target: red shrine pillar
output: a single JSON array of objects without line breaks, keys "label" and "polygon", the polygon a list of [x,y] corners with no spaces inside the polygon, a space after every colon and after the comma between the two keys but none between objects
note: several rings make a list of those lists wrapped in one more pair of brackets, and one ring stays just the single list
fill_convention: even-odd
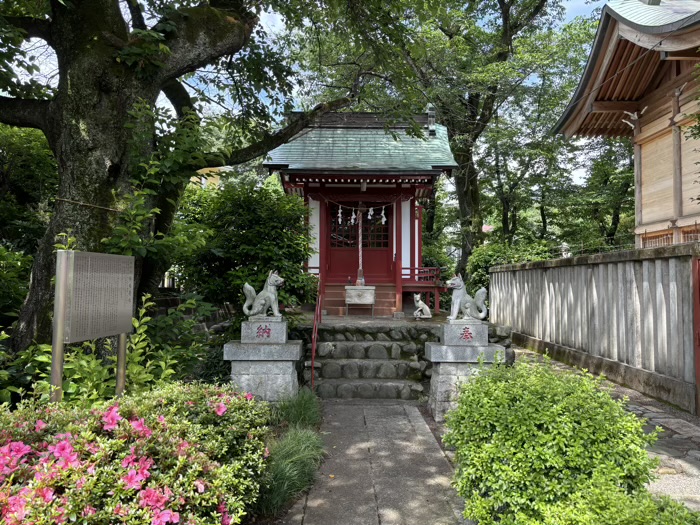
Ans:
[{"label": "red shrine pillar", "polygon": [[396,312],[403,312],[402,297],[402,238],[403,234],[402,219],[402,203],[400,191],[398,187],[399,193],[398,199],[395,201],[394,206],[396,218],[396,244],[395,248],[396,254],[395,258],[396,276]]}]

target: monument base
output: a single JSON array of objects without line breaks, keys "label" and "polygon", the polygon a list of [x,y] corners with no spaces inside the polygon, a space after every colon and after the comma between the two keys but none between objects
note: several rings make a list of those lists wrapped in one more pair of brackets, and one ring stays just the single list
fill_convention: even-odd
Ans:
[{"label": "monument base", "polygon": [[231,361],[231,381],[244,390],[263,400],[274,402],[295,395],[299,389],[298,378],[298,368],[303,356],[303,341],[291,341],[281,344],[260,344],[232,341],[224,345],[224,360]]},{"label": "monument base", "polygon": [[512,351],[500,345],[490,344],[479,346],[448,346],[430,342],[425,342],[426,358],[433,363],[430,391],[428,403],[431,414],[437,422],[443,422],[446,412],[456,407],[458,399],[459,387],[485,366],[490,366],[496,363],[507,363],[512,362],[514,355]]}]

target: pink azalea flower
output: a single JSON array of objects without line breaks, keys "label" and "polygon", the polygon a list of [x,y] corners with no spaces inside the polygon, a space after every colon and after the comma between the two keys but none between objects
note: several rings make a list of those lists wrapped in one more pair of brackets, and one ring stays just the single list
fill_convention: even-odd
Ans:
[{"label": "pink azalea flower", "polygon": [[91,506],[86,506],[82,513],[83,518],[84,517],[89,516],[96,514],[96,510],[95,508]]},{"label": "pink azalea flower", "polygon": [[49,452],[53,453],[54,457],[58,460],[57,466],[62,469],[72,467],[76,467],[80,465],[80,462],[78,458],[78,454],[74,449],[71,443],[66,438],[56,444],[48,447]]},{"label": "pink azalea flower", "polygon": [[102,420],[104,424],[103,429],[108,431],[116,428],[119,421],[123,419],[118,413],[119,407],[118,405],[113,405],[103,414]]},{"label": "pink azalea flower", "polygon": [[177,451],[178,456],[182,456],[186,454],[187,449],[191,447],[192,445],[186,441],[182,440],[178,446],[178,450]]},{"label": "pink azalea flower", "polygon": [[253,394],[249,393],[246,393],[245,398],[246,400],[250,401],[254,399],[254,398]]},{"label": "pink azalea flower", "polygon": [[48,425],[43,421],[39,419],[39,420],[36,421],[35,426],[35,432],[40,432],[45,429]]},{"label": "pink azalea flower", "polygon": [[269,447],[265,447],[263,458],[266,459],[269,457],[270,453],[270,452],[268,448]]},{"label": "pink azalea flower", "polygon": [[144,479],[142,476],[137,473],[137,471],[132,469],[128,471],[127,475],[121,478],[121,481],[124,482],[127,489],[141,489],[141,485]]},{"label": "pink azalea flower", "polygon": [[222,416],[226,413],[227,409],[226,405],[225,404],[220,402],[216,405],[215,412],[218,416]]},{"label": "pink azalea flower", "polygon": [[130,421],[132,428],[142,437],[147,438],[152,435],[152,431],[147,427],[143,418],[138,419]]},{"label": "pink azalea flower", "polygon": [[76,488],[78,489],[82,489],[84,486],[86,482],[86,479],[83,475],[76,483]]},{"label": "pink azalea flower", "polygon": [[168,510],[162,510],[155,514],[151,525],[164,525],[168,523],[178,523],[180,518],[179,513]]},{"label": "pink azalea flower", "polygon": [[54,498],[54,493],[53,489],[47,487],[43,487],[35,490],[36,495],[40,497],[45,503],[50,503]]},{"label": "pink azalea flower", "polygon": [[149,508],[153,510],[163,510],[169,499],[169,495],[157,489],[147,488],[139,492],[139,505],[143,508]]},{"label": "pink azalea flower", "polygon": [[205,492],[205,484],[199,479],[194,482],[194,485],[197,490],[200,494]]}]

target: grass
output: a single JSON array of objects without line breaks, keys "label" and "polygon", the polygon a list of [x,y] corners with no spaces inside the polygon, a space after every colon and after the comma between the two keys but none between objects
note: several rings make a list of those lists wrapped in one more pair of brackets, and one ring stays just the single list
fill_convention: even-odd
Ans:
[{"label": "grass", "polygon": [[315,428],[319,427],[322,419],[320,402],[317,396],[308,388],[302,388],[296,396],[283,400],[274,408],[273,417],[274,423],[279,426]]},{"label": "grass", "polygon": [[280,439],[271,444],[268,469],[255,509],[256,514],[264,516],[276,516],[286,507],[287,503],[309,488],[313,482],[316,471],[324,455],[323,447],[320,437],[316,431],[308,428],[291,427]]},{"label": "grass", "polygon": [[277,437],[269,446],[270,454],[265,476],[261,483],[260,495],[253,509],[255,516],[269,518],[278,516],[287,508],[288,504],[309,488],[312,484],[317,470],[324,456],[322,441],[318,433],[322,418],[320,401],[311,390],[304,388],[295,396],[283,400],[273,407],[273,423]]}]

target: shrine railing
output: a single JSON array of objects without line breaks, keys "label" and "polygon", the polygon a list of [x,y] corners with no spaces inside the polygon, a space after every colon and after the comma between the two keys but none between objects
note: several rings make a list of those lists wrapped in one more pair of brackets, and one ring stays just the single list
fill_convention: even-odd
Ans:
[{"label": "shrine railing", "polygon": [[440,267],[402,267],[402,283],[416,283],[428,286],[430,285],[437,286],[440,280]]},{"label": "shrine railing", "polygon": [[317,286],[317,294],[312,331],[312,344],[311,367],[311,388],[314,389],[315,383],[315,359],[318,336],[318,326],[322,321],[323,290],[320,279],[319,280]]}]

